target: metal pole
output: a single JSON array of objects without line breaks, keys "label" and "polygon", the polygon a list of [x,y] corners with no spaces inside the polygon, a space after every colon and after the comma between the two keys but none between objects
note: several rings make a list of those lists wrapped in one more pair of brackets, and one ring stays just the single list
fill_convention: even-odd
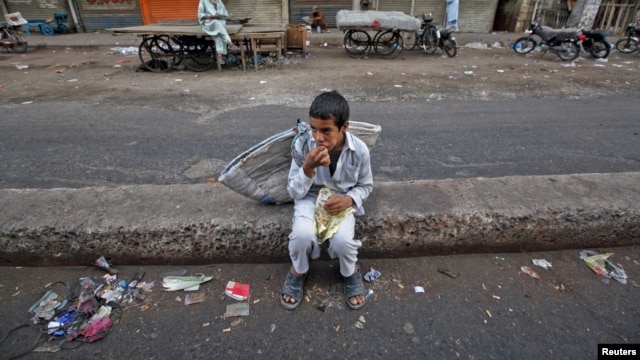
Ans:
[{"label": "metal pole", "polygon": [[69,7],[74,24],[75,28],[76,28],[77,32],[84,32],[84,28],[82,28],[80,23],[79,21],[79,17],[77,13],[77,8],[74,0],[68,0]]},{"label": "metal pole", "polygon": [[[0,8],[2,9],[3,15],[5,15],[9,14],[5,4],[4,0],[3,0],[1,1],[0,2]],[[4,16],[3,17],[4,19]]]}]

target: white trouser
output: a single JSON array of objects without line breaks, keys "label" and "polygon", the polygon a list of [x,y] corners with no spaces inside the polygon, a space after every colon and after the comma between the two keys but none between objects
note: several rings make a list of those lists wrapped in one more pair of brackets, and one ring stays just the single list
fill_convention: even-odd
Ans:
[{"label": "white trouser", "polygon": [[[320,247],[313,227],[315,207],[316,195],[313,194],[295,202],[292,223],[292,230],[289,236],[289,251],[293,266],[296,272],[302,274],[306,273],[309,269],[309,255],[313,259],[319,258],[320,254]],[[344,277],[350,276],[355,272],[355,268],[357,260],[358,250],[362,244],[360,240],[354,240],[355,224],[355,218],[354,214],[349,214],[340,225],[335,235],[329,241],[328,255],[333,259],[339,258],[340,272]]]},{"label": "white trouser", "polygon": [[226,31],[218,33],[219,34],[215,36],[213,36],[213,38],[215,42],[216,52],[219,56],[228,54],[227,53],[227,46],[231,41],[229,34]]}]

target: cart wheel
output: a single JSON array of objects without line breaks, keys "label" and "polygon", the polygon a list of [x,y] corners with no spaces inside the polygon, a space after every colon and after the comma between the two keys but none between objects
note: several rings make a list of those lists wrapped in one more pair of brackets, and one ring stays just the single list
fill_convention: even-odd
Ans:
[{"label": "cart wheel", "polygon": [[417,31],[405,30],[401,32],[403,41],[403,49],[406,50],[413,50],[417,45],[419,41],[420,34]]},{"label": "cart wheel", "polygon": [[13,46],[8,47],[9,50],[16,53],[24,53],[27,51],[28,45],[26,40],[15,30],[13,30],[10,36],[13,42]]},{"label": "cart wheel", "polygon": [[385,30],[377,33],[373,40],[374,51],[384,57],[389,58],[393,58],[398,56],[402,52],[403,46],[403,40],[401,35],[399,31],[395,30]]},{"label": "cart wheel", "polygon": [[175,55],[174,62],[174,67],[180,65],[184,57],[182,50],[183,43],[182,42],[182,36],[157,35],[156,36],[166,41],[173,50]]},{"label": "cart wheel", "polygon": [[46,24],[42,24],[44,25],[40,25],[40,30],[43,35],[48,36],[52,36],[54,35],[54,31],[52,27]]},{"label": "cart wheel", "polygon": [[66,25],[64,24],[59,24],[58,23],[57,28],[58,33],[63,34],[67,34],[69,31]]},{"label": "cart wheel", "polygon": [[192,44],[186,52],[184,63],[185,67],[196,72],[202,72],[211,69],[216,63],[216,58],[215,43],[212,41],[203,41],[193,45]]},{"label": "cart wheel", "polygon": [[370,47],[371,41],[371,37],[367,32],[360,30],[354,30],[352,29],[347,31],[344,38],[344,48],[348,55],[354,58],[358,58],[368,53]]},{"label": "cart wheel", "polygon": [[175,53],[170,43],[166,39],[156,36],[151,37],[145,37],[139,47],[139,57],[144,67],[148,70],[154,72],[163,72],[170,71],[175,64]]}]

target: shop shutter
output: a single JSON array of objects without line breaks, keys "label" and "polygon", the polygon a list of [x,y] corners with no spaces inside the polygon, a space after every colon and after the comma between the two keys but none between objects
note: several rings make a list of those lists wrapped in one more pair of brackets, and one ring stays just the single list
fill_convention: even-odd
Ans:
[{"label": "shop shutter", "polygon": [[317,5],[319,9],[322,10],[326,18],[329,28],[336,28],[336,13],[340,10],[353,10],[353,0],[316,1],[310,0],[289,0],[289,24],[300,24],[305,22],[301,19],[305,16],[311,16],[312,12],[311,9],[313,5]]},{"label": "shop shutter", "polygon": [[143,21],[145,25],[157,23],[162,21],[173,20],[192,20],[197,23],[197,12],[199,1],[197,0],[182,0],[178,1],[164,0],[140,0],[140,4],[142,11]]},{"label": "shop shutter", "polygon": [[[151,24],[163,21],[172,20],[192,20],[197,21],[197,12],[199,4],[199,0],[140,0],[144,24]],[[282,23],[282,0],[267,0],[263,1],[255,0],[230,0],[228,1],[223,1],[231,17],[236,19],[251,18],[250,23]]]},{"label": "shop shutter", "polygon": [[115,1],[103,0],[85,0],[76,2],[80,21],[85,31],[89,31],[102,30],[112,28],[142,25],[142,22],[138,0],[119,0]]},{"label": "shop shutter", "polygon": [[459,28],[461,32],[480,33],[489,33],[492,31],[498,3],[498,0],[464,0],[460,2],[459,9],[459,19],[458,17]]},{"label": "shop shutter", "polygon": [[246,18],[251,18],[250,23],[258,24],[263,23],[272,23],[283,24],[284,15],[283,14],[283,4],[282,0],[265,0],[261,1],[233,0],[233,2],[230,1],[227,8],[233,18],[239,19]]},{"label": "shop shutter", "polygon": [[[491,32],[497,8],[498,0],[459,0],[458,23],[460,32],[481,33],[487,33]],[[415,0],[415,15],[419,15],[423,13],[431,13],[434,19],[433,23],[442,28],[445,22],[446,0]]]},{"label": "shop shutter", "polygon": [[[412,0],[377,0],[377,11],[399,11],[411,16],[411,12]],[[373,8],[369,10],[374,10]]]}]

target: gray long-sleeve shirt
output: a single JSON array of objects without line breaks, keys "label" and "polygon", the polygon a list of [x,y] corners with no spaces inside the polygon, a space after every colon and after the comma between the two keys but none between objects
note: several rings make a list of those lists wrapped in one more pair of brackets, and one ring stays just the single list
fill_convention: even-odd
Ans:
[{"label": "gray long-sleeve shirt", "polygon": [[[373,190],[373,178],[371,168],[369,151],[367,145],[361,140],[347,131],[344,145],[333,176],[331,176],[329,167],[317,167],[312,179],[306,176],[301,166],[293,159],[289,173],[287,191],[294,200],[303,198],[309,193],[315,193],[316,197],[321,187],[325,186],[340,194],[352,197],[356,211],[356,215],[364,215],[363,203]],[[306,153],[318,145],[310,134],[306,143],[307,149],[302,149],[302,145],[296,144],[294,149],[302,159]]]}]

